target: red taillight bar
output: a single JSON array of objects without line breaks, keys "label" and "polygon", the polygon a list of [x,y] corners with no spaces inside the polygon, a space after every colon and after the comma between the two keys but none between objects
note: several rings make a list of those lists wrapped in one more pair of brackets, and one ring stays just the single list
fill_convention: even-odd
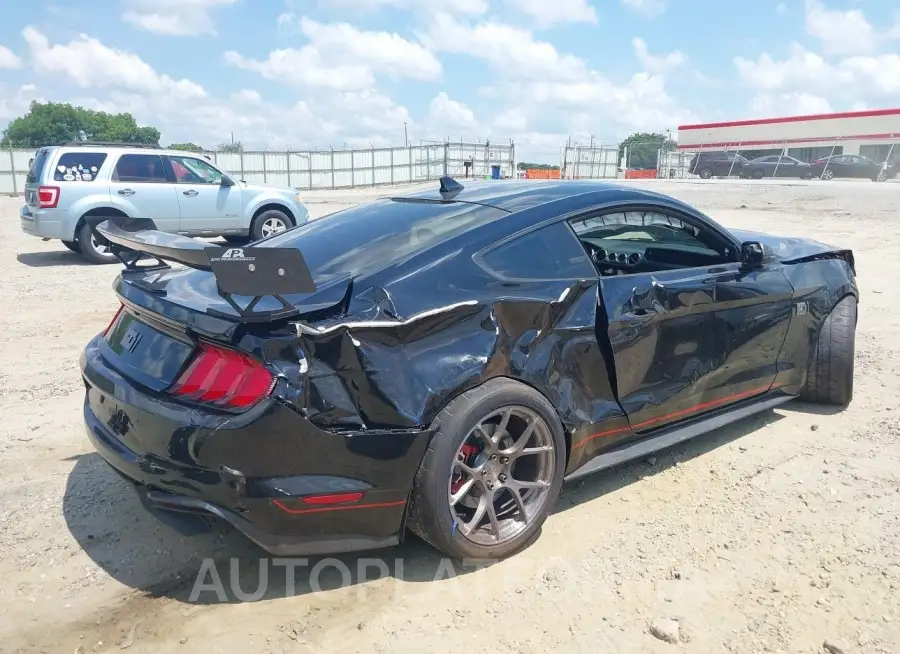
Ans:
[{"label": "red taillight bar", "polygon": [[172,394],[183,398],[230,408],[248,408],[269,394],[275,386],[275,379],[271,373],[258,362],[243,354],[230,349],[222,348],[201,342],[199,353],[168,391]]},{"label": "red taillight bar", "polygon": [[107,337],[119,318],[124,309],[124,305],[120,303],[120,304],[113,317],[106,328],[102,333],[104,337]]},{"label": "red taillight bar", "polygon": [[38,204],[40,208],[56,208],[60,197],[60,188],[55,186],[40,186],[38,190]]}]

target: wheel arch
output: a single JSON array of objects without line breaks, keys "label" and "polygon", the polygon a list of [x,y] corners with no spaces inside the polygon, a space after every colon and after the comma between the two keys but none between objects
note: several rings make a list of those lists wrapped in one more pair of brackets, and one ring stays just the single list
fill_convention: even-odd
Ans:
[{"label": "wheel arch", "polygon": [[436,418],[448,405],[466,393],[486,385],[502,381],[510,381],[519,383],[538,393],[552,407],[563,433],[565,444],[565,463],[568,468],[571,452],[572,434],[558,407],[544,390],[532,381],[524,377],[508,374],[499,374],[465,384],[444,395],[439,402],[432,405],[424,416],[423,424],[430,430]]},{"label": "wheel arch", "polygon": [[267,201],[259,206],[254,212],[251,219],[251,228],[254,221],[263,213],[270,210],[276,210],[284,212],[291,219],[296,227],[297,222],[297,218],[291,210],[286,204],[283,204],[276,201]]},{"label": "wheel arch", "polygon": [[120,209],[109,207],[100,207],[96,208],[92,208],[81,215],[78,220],[75,227],[75,232],[76,238],[85,223],[85,218],[99,216],[124,217],[129,217],[126,213]]}]

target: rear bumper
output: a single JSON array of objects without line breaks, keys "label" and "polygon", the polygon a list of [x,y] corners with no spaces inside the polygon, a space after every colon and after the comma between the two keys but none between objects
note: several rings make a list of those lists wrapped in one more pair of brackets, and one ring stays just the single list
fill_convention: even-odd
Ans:
[{"label": "rear bumper", "polygon": [[[225,521],[269,553],[280,556],[330,554],[379,548],[397,544],[402,538],[408,493],[431,434],[425,431],[332,433],[320,429],[275,399],[239,417],[202,416],[196,408],[186,408],[134,386],[104,363],[95,338],[82,353],[81,365],[86,387],[83,414],[88,437],[97,452],[121,475],[132,482],[147,510],[183,533],[196,532],[210,517]],[[311,496],[351,492],[364,494],[357,502],[333,505],[309,505],[302,500]]]},{"label": "rear bumper", "polygon": [[39,209],[32,211],[27,205],[23,204],[20,209],[20,227],[24,233],[41,238],[67,240],[74,240],[74,234],[68,230],[64,211],[56,210],[43,210]]}]

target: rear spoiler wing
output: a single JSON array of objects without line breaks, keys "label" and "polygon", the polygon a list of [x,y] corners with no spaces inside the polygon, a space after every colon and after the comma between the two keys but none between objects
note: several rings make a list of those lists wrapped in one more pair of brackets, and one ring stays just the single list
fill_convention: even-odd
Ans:
[{"label": "rear spoiler wing", "polygon": [[[245,321],[264,321],[294,316],[299,310],[282,297],[291,294],[311,294],[316,292],[316,285],[301,252],[297,248],[243,247],[220,247],[194,238],[158,231],[152,218],[91,217],[86,219],[94,236],[100,244],[105,245],[125,266],[124,273],[145,272],[170,269],[167,261],[199,270],[210,271],[215,277],[219,293]],[[272,297],[281,304],[281,309],[273,311],[256,311],[255,307],[263,297]],[[234,296],[250,297],[249,303],[242,307],[234,300]],[[165,292],[151,283],[148,291]],[[150,259],[156,259],[156,264],[147,265]]]}]

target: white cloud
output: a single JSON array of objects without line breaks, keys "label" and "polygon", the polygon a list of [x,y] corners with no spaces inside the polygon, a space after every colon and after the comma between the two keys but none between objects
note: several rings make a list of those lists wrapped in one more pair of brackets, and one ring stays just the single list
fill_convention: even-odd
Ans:
[{"label": "white cloud", "polygon": [[[427,30],[419,38],[434,51],[468,55],[486,61],[495,71],[495,79],[490,86],[476,91],[481,97],[518,107],[517,111],[508,114],[513,132],[519,127],[548,132],[581,129],[606,133],[610,137],[618,137],[621,131],[631,129],[660,129],[680,121],[689,122],[698,118],[680,108],[666,92],[664,75],[647,72],[638,73],[625,83],[617,83],[588,67],[583,59],[561,53],[550,43],[536,39],[531,32],[500,23],[495,18],[472,24],[441,13],[430,18]],[[654,58],[653,63],[658,66],[672,65],[679,57]]]},{"label": "white cloud", "polygon": [[[390,8],[430,13],[436,10],[448,9],[446,0],[319,0],[319,6],[328,9],[346,9],[360,11],[376,11],[383,8]],[[470,15],[480,15],[486,13],[489,8],[489,0],[453,0],[452,8],[455,13]]]},{"label": "white cloud", "polygon": [[505,0],[506,6],[512,10],[526,15],[533,19],[536,26],[544,28],[563,23],[585,23],[596,24],[598,20],[594,7],[589,4],[588,0],[556,0],[552,2],[545,0]]},{"label": "white cloud", "polygon": [[124,88],[136,91],[168,93],[185,100],[205,97],[206,92],[203,87],[187,79],[176,80],[166,75],[161,75],[135,54],[105,46],[96,39],[84,34],[66,44],[51,45],[45,35],[29,25],[21,32],[28,45],[32,64],[37,72],[52,75],[60,75],[78,86],[85,88]]},{"label": "white cloud", "polygon": [[16,69],[21,67],[22,61],[20,57],[16,55],[13,51],[1,45],[0,46],[0,69]]},{"label": "white cloud", "polygon": [[763,94],[755,96],[751,104],[753,115],[760,116],[806,115],[829,113],[834,111],[830,103],[825,98],[807,93],[785,93],[781,94]]},{"label": "white cloud", "polygon": [[[0,124],[23,115],[27,112],[32,101],[43,101],[43,98],[37,88],[32,84],[23,85],[13,90],[0,83]],[[0,128],[0,133],[4,130]]]},{"label": "white cloud", "polygon": [[861,9],[840,10],[827,8],[818,0],[805,0],[805,27],[808,34],[820,40],[828,52],[835,54],[852,54],[873,52],[877,45],[878,36]]},{"label": "white cloud", "polygon": [[776,60],[767,53],[763,53],[755,60],[750,60],[740,56],[735,58],[734,62],[740,77],[751,87],[768,91],[774,91],[784,89],[810,88],[825,89],[854,82],[853,75],[829,63],[819,55],[808,50],[797,44],[792,44],[790,58],[783,60]]},{"label": "white cloud", "polygon": [[173,36],[215,35],[216,33],[211,13],[215,9],[235,4],[239,0],[124,0],[126,9],[121,16],[123,20],[152,33]]},{"label": "white cloud", "polygon": [[[297,26],[310,43],[300,48],[290,48],[271,51],[265,60],[249,59],[234,51],[224,53],[225,61],[233,66],[256,72],[268,79],[316,87],[322,87],[345,91],[356,91],[374,87],[376,74],[382,74],[394,78],[403,77],[428,81],[439,78],[442,72],[441,64],[433,54],[422,45],[406,39],[395,33],[363,31],[347,23],[324,24],[302,17]],[[291,21],[282,16],[278,19],[283,27]]]},{"label": "white cloud", "polygon": [[818,94],[829,93],[833,102],[836,99],[857,101],[860,96],[889,97],[900,94],[900,55],[892,53],[878,55],[846,57],[833,63],[795,43],[787,60],[777,60],[767,53],[763,53],[755,61],[737,57],[734,61],[740,77],[750,87],[765,92],[809,93]]},{"label": "white cloud", "polygon": [[427,30],[419,34],[421,41],[435,51],[457,54],[468,54],[483,59],[505,76],[536,79],[570,79],[582,77],[587,71],[584,61],[574,56],[561,54],[551,43],[536,40],[528,31],[492,21],[483,22],[473,25],[459,21],[447,14],[437,14],[430,19]]},{"label": "white cloud", "polygon": [[645,69],[651,72],[665,72],[680,67],[686,63],[687,59],[686,55],[678,50],[671,52],[664,56],[654,56],[650,54],[646,42],[642,39],[636,36],[632,41],[632,45],[638,58],[641,62]]},{"label": "white cloud", "polygon": [[445,127],[461,129],[473,133],[480,128],[473,112],[468,105],[451,99],[446,92],[441,92],[431,100],[429,108],[429,121],[435,129]]},{"label": "white cloud", "polygon": [[622,0],[622,4],[629,8],[634,10],[643,15],[650,18],[660,15],[665,12],[666,7],[665,0]]}]

